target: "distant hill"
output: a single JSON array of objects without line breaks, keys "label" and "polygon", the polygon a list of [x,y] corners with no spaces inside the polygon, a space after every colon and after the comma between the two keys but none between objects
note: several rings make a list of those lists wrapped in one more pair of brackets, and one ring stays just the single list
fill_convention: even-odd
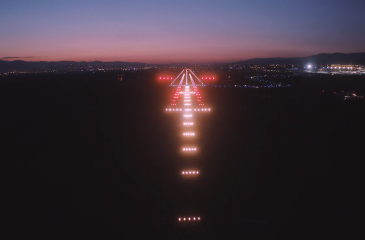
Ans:
[{"label": "distant hill", "polygon": [[99,61],[85,62],[66,61],[48,62],[44,61],[36,62],[30,62],[21,60],[17,60],[11,61],[0,60],[0,71],[11,71],[15,70],[19,71],[30,70],[41,70],[52,69],[65,70],[72,66],[72,68],[78,67],[83,68],[90,66],[95,67],[99,67],[101,68],[110,66],[111,67],[129,67],[133,68],[142,67],[147,65],[146,63],[132,62],[123,62],[119,61],[111,62],[103,62]]},{"label": "distant hill", "polygon": [[321,54],[305,57],[283,58],[278,57],[276,58],[254,58],[233,63],[235,64],[293,64],[297,65],[297,64],[301,65],[310,63],[313,64],[365,64],[365,53],[335,53],[331,54],[321,53]]}]

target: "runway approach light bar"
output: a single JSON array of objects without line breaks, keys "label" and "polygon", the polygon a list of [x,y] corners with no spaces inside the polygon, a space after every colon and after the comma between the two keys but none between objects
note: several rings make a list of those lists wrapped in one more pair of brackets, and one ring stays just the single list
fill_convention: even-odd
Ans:
[{"label": "runway approach light bar", "polygon": [[182,171],[182,175],[198,175],[199,173],[199,171]]},{"label": "runway approach light bar", "polygon": [[182,109],[177,109],[179,108],[174,109],[176,108],[170,109],[172,108],[167,109],[166,107],[165,111],[167,111],[171,112],[171,111],[175,112],[182,111]]},{"label": "runway approach light bar", "polygon": [[203,108],[205,109],[201,108],[203,109],[197,108],[199,109],[193,109],[193,111],[199,111],[197,112],[202,111],[208,112],[206,111],[211,111],[211,109],[209,108]]},{"label": "runway approach light bar", "polygon": [[195,151],[198,149],[196,148],[183,148],[183,151]]},{"label": "runway approach light bar", "polygon": [[193,126],[193,122],[184,122],[183,125],[186,126]]},{"label": "runway approach light bar", "polygon": [[186,132],[188,133],[183,133],[183,136],[195,136],[195,133],[190,133]]},{"label": "runway approach light bar", "polygon": [[200,221],[200,217],[180,217],[182,218],[178,218],[178,221]]}]

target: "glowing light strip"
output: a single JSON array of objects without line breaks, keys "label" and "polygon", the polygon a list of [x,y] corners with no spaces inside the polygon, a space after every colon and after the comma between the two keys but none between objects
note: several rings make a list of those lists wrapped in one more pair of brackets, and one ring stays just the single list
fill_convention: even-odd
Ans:
[{"label": "glowing light strip", "polygon": [[186,151],[195,151],[198,149],[196,148],[184,148],[181,150]]},{"label": "glowing light strip", "polygon": [[193,75],[194,76],[195,76],[198,81],[202,84],[204,84],[195,74],[192,70],[190,70]]},{"label": "glowing light strip", "polygon": [[172,84],[175,82],[184,71],[183,69],[180,73],[171,83]]},{"label": "glowing light strip", "polygon": [[191,115],[183,115],[183,116],[188,118],[193,116]]},{"label": "glowing light strip", "polygon": [[183,133],[183,136],[195,136],[195,133]]},{"label": "glowing light strip", "polygon": [[180,217],[182,218],[178,218],[178,221],[200,221],[200,217]]},{"label": "glowing light strip", "polygon": [[183,125],[186,126],[192,126],[193,124],[193,122],[184,122]]},{"label": "glowing light strip", "polygon": [[182,171],[182,175],[198,175],[199,173],[199,171]]},{"label": "glowing light strip", "polygon": [[208,111],[212,111],[211,110],[210,108],[206,108],[202,109],[204,108],[200,109],[199,108],[197,109],[193,109],[193,111],[206,111],[204,112]]},{"label": "glowing light strip", "polygon": [[182,111],[182,109],[175,108],[177,109],[173,108],[172,109],[170,108],[167,109],[166,107],[165,111],[167,111],[171,112],[172,110],[173,112],[177,111],[175,112]]},{"label": "glowing light strip", "polygon": [[184,106],[191,106],[191,103],[185,103]]}]

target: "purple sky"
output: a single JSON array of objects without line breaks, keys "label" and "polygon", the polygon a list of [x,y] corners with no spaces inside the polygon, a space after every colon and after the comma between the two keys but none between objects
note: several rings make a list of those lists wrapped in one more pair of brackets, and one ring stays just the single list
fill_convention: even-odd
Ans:
[{"label": "purple sky", "polygon": [[365,52],[365,1],[352,0],[342,1],[336,0],[330,1],[318,0],[296,1],[283,0],[271,1],[267,0],[209,1],[192,0],[166,1],[135,0],[131,1],[85,1],[67,0],[59,1],[45,0],[2,0],[0,4],[0,59],[14,60],[19,59],[30,61],[56,61],[63,60],[86,61],[132,61],[152,63],[162,63],[185,62],[193,63],[234,61],[257,57],[284,57],[305,56],[322,53],[345,52]]}]

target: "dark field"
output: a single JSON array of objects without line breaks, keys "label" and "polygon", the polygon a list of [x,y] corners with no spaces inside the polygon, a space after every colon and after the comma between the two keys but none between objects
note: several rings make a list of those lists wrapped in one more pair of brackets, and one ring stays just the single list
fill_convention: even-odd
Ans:
[{"label": "dark field", "polygon": [[[169,104],[175,89],[156,81],[157,72],[126,73],[120,83],[112,73],[96,74],[33,75],[0,78],[1,137],[3,144],[2,159],[12,165],[9,176],[11,221],[13,239],[313,239],[330,239],[336,237],[351,239],[362,234],[363,222],[362,217],[364,170],[363,158],[365,111],[364,100],[343,101],[333,95],[333,91],[354,91],[364,95],[365,76],[303,76],[284,80],[293,87],[278,89],[223,89],[199,87],[204,103],[213,110],[199,119],[199,138],[196,145],[201,149],[197,156],[187,159],[179,154],[182,143],[179,133],[180,119],[172,114],[166,114],[164,110]],[[179,172],[185,167],[196,167],[202,172],[198,179],[182,179]],[[181,225],[177,223],[178,216],[201,215],[201,223]],[[234,82],[239,84],[243,75],[236,73]],[[221,80],[221,84],[231,84]]]}]

